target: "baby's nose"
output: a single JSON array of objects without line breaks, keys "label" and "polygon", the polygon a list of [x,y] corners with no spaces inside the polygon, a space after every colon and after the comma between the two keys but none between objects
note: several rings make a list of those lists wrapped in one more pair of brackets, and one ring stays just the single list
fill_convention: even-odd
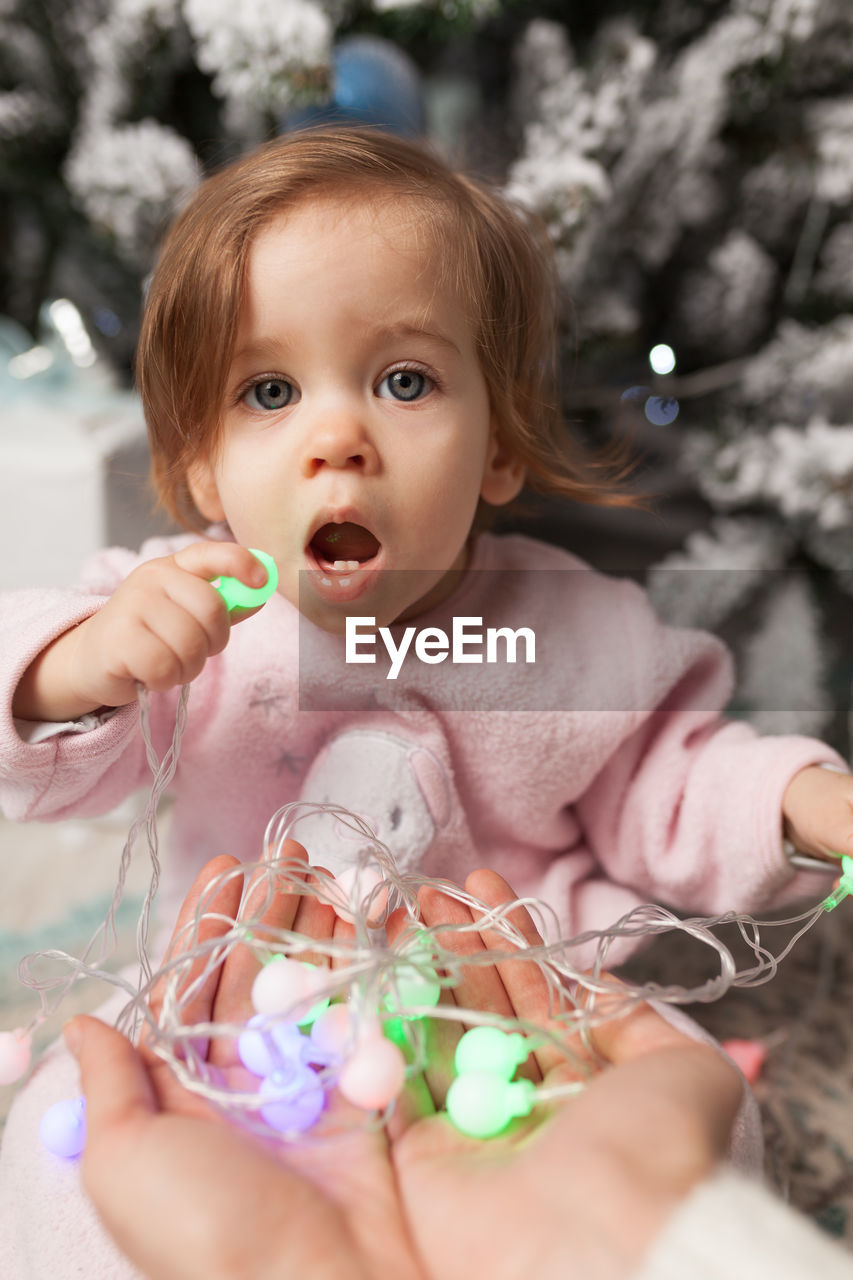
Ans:
[{"label": "baby's nose", "polygon": [[324,467],[343,468],[355,468],[369,472],[375,468],[378,458],[376,450],[362,417],[351,409],[339,408],[326,413],[318,413],[318,419],[309,436],[307,444],[304,470],[307,475],[313,475]]}]

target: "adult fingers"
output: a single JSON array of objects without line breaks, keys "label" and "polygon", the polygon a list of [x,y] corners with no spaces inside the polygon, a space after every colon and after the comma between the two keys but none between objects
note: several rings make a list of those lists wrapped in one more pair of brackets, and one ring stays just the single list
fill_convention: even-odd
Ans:
[{"label": "adult fingers", "polygon": [[666,1049],[681,1048],[693,1045],[697,1042],[668,1021],[651,1005],[642,1000],[626,1012],[614,1006],[600,1023],[591,1027],[590,1038],[596,1050],[608,1062],[615,1065],[636,1059],[646,1054]]},{"label": "adult fingers", "polygon": [[[252,945],[237,943],[225,958],[213,1008],[213,1016],[218,1023],[244,1024],[254,1013],[251,996],[254,980],[264,964],[264,952],[267,947],[269,956],[282,954],[289,935],[319,939],[329,937],[334,924],[334,911],[318,901],[305,849],[296,840],[288,839],[278,851],[275,861],[259,865],[253,872],[247,885],[239,911],[240,924],[252,935]],[[236,1047],[232,1038],[217,1037],[211,1049],[211,1060],[219,1065],[231,1065],[235,1060]],[[306,950],[296,944],[291,953],[293,958],[310,963],[326,964],[323,954]]]},{"label": "adult fingers", "polygon": [[67,1023],[64,1032],[66,1044],[79,1063],[82,1090],[86,1100],[87,1147],[107,1136],[111,1131],[154,1113],[157,1109],[155,1094],[141,1058],[127,1038],[98,1019],[87,1015],[79,1015]]},{"label": "adult fingers", "polygon": [[[567,1109],[576,1115],[565,1123],[582,1123],[586,1132],[594,1132],[596,1125],[611,1144],[624,1146],[627,1159],[649,1150],[659,1135],[666,1135],[657,1148],[660,1173],[669,1160],[671,1171],[696,1168],[696,1177],[707,1172],[713,1163],[723,1155],[742,1096],[742,1078],[719,1051],[670,1029],[671,1033],[661,1032],[657,1048],[642,1047],[641,1039],[624,1040],[615,1059]],[[610,1044],[621,1041],[618,1030]]]},{"label": "adult fingers", "polygon": [[[466,881],[466,888],[475,898],[496,911],[521,936],[521,945],[517,945],[498,928],[489,926],[489,916],[475,911],[475,918],[483,922],[480,933],[486,951],[498,953],[517,950],[511,958],[496,961],[495,965],[515,1017],[559,1033],[561,1027],[553,1016],[567,1005],[555,978],[550,985],[534,951],[543,945],[543,940],[528,910],[520,905],[509,911],[501,910],[517,900],[510,885],[496,872],[483,869],[471,873]],[[544,1041],[535,1052],[536,1065],[543,1076],[566,1059],[555,1044]],[[527,1068],[518,1072],[536,1079],[538,1075]]]},{"label": "adult fingers", "polygon": [[[182,905],[164,962],[165,972],[152,991],[150,1010],[155,1019],[159,1018],[167,991],[173,989],[181,1003],[181,1022],[188,1025],[211,1021],[221,974],[221,956],[217,954],[217,941],[232,928],[237,917],[243,888],[243,876],[240,861],[229,855],[221,855],[206,864],[195,880]],[[139,1048],[145,1062],[153,1061],[148,1035],[143,1034]],[[201,952],[190,961],[180,959],[188,952],[200,948]],[[203,1056],[206,1046],[201,1042],[195,1047]],[[176,966],[179,975],[176,982],[174,975]]]},{"label": "adult fingers", "polygon": [[[418,894],[423,924],[435,930],[438,945],[455,956],[454,973],[457,981],[444,992],[442,1003],[499,1017],[513,1018],[514,1010],[497,968],[486,960],[487,948],[475,924],[474,916],[468,904],[431,886],[424,886]],[[458,1041],[470,1024],[463,1021],[436,1018],[430,1021],[427,1031],[430,1063],[426,1076],[432,1096],[442,1103],[455,1074],[453,1059]],[[538,1079],[538,1072],[533,1062],[524,1067]],[[449,926],[445,931],[439,928],[443,925]]]},{"label": "adult fingers", "polygon": [[[442,948],[453,953],[458,962],[458,982],[451,990],[455,1003],[461,1007],[511,1017],[514,1011],[497,968],[493,964],[481,963],[487,948],[479,931],[474,927],[475,917],[467,903],[428,885],[418,893],[423,923],[429,928],[437,930],[436,937]],[[443,925],[450,926],[445,930],[439,929]]]},{"label": "adult fingers", "polygon": [[[332,878],[328,872],[320,868],[310,867],[306,875],[304,893],[300,895],[293,927],[304,939],[326,942],[334,939],[344,944],[355,938],[354,929],[341,919],[323,893],[324,883]],[[326,967],[337,967],[326,950],[317,947],[316,951],[308,950],[300,955],[300,959]],[[350,963],[346,945],[342,964]]]}]

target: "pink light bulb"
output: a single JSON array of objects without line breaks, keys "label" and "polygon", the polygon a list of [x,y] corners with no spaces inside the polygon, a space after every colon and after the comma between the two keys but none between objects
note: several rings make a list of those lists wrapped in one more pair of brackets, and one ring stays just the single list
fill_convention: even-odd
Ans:
[{"label": "pink light bulb", "polygon": [[284,1017],[301,1023],[313,1020],[327,1003],[328,999],[317,1001],[317,995],[328,980],[328,971],[324,968],[277,955],[259,971],[253,983],[251,997],[256,1013],[272,1017]]},{"label": "pink light bulb", "polygon": [[0,1032],[0,1084],[10,1084],[20,1079],[26,1072],[30,1064],[31,1050],[31,1036],[20,1027],[10,1032]]},{"label": "pink light bulb", "polygon": [[268,1016],[277,1016],[287,1014],[308,994],[305,970],[300,963],[281,956],[277,956],[261,968],[253,983],[251,997],[256,1013]]},{"label": "pink light bulb", "polygon": [[340,1003],[331,1006],[318,1016],[311,1029],[310,1038],[313,1045],[324,1057],[339,1058],[353,1039],[353,1021],[348,1005]]},{"label": "pink light bulb", "polygon": [[351,923],[355,917],[355,906],[364,906],[370,898],[367,919],[367,924],[374,925],[379,923],[387,905],[388,897],[387,887],[371,897],[372,892],[381,885],[384,878],[378,869],[373,867],[352,865],[337,875],[334,880],[326,889],[326,897],[342,920]]},{"label": "pink light bulb", "polygon": [[344,1064],[338,1076],[337,1085],[341,1094],[356,1106],[366,1109],[383,1109],[401,1093],[405,1079],[405,1060],[399,1048],[381,1035],[374,1034],[364,1038]]}]

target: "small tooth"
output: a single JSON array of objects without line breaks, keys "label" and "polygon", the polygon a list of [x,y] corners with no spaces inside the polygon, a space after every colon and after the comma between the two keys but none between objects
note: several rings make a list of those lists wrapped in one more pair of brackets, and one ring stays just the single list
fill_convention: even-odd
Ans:
[{"label": "small tooth", "polygon": [[347,569],[349,562],[342,560],[335,560],[332,566],[335,571],[341,571]]}]

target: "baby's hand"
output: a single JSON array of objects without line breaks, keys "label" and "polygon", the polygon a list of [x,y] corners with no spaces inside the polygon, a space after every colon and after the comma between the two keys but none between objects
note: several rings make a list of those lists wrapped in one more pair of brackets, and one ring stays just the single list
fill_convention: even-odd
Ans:
[{"label": "baby's hand", "polygon": [[784,834],[800,852],[835,861],[842,854],[853,855],[853,774],[840,772],[812,765],[798,772],[788,786],[783,797]]},{"label": "baby's hand", "polygon": [[194,680],[210,657],[222,651],[228,642],[231,623],[251,616],[257,609],[239,609],[229,614],[226,603],[210,582],[221,576],[233,577],[256,589],[267,582],[267,570],[248,549],[233,543],[196,542],[175,554],[143,563],[126,578],[106,604],[95,614],[61,636],[39,656],[22,679],[14,704],[15,714],[27,719],[69,720],[99,708],[125,705],[136,700],[138,683],[157,693]]}]

